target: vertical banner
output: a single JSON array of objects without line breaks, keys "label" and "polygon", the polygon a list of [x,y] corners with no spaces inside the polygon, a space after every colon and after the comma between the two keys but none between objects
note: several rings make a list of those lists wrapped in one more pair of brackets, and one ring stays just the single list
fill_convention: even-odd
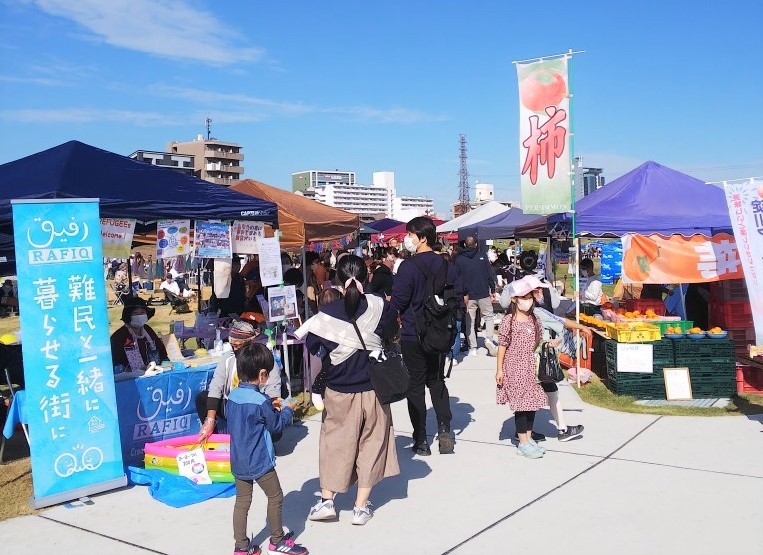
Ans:
[{"label": "vertical banner", "polygon": [[519,133],[521,180],[521,202],[524,213],[543,214],[571,211],[571,194],[569,130],[568,58],[565,56],[557,59],[516,64],[519,89]]},{"label": "vertical banner", "polygon": [[757,345],[763,344],[763,181],[750,180],[745,183],[724,183],[727,203],[740,257],[751,305]]},{"label": "vertical banner", "polygon": [[265,224],[261,222],[237,220],[233,222],[232,232],[233,246],[233,252],[241,254],[258,254],[258,240],[265,237]]},{"label": "vertical banner", "polygon": [[622,256],[622,279],[624,283],[641,283],[654,284],[677,283],[699,283],[733,279],[740,279],[744,277],[734,237],[726,233],[720,233],[709,238],[699,234],[689,237],[674,235],[667,237],[655,234],[646,236],[638,234],[625,234],[622,238],[623,251]]},{"label": "vertical banner", "polygon": [[196,221],[194,229],[194,257],[207,258],[224,258],[228,259],[232,258],[233,252],[231,248],[231,227],[228,223],[201,221]]},{"label": "vertical banner", "polygon": [[157,258],[161,259],[187,255],[190,251],[190,220],[187,219],[183,220],[159,220],[157,223]]},{"label": "vertical banner", "polygon": [[20,308],[20,323],[23,336],[22,349],[25,368],[27,415],[30,430],[34,507],[43,507],[126,485],[121,453],[110,344],[106,291],[102,262],[99,210],[97,198],[39,201],[12,200]]},{"label": "vertical banner", "polygon": [[129,258],[131,253],[131,247],[136,223],[136,219],[101,218],[101,232],[103,251],[103,256],[107,258]]}]

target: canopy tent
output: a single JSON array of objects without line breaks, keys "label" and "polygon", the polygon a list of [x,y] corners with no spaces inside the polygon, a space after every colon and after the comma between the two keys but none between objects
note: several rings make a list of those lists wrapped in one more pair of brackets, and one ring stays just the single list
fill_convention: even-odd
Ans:
[{"label": "canopy tent", "polygon": [[480,241],[491,239],[498,239],[515,237],[516,226],[527,223],[537,219],[537,216],[532,214],[525,214],[521,209],[514,207],[507,211],[475,224],[460,227],[458,233],[459,239],[463,240],[468,236],[474,236]]},{"label": "canopy tent", "polygon": [[[393,238],[394,238],[401,242],[407,234],[406,227],[408,222],[406,222],[382,232],[372,235],[370,241],[373,243],[381,243],[386,242]],[[435,225],[438,226],[446,222],[436,218],[431,218]]]},{"label": "canopy tent", "polygon": [[143,223],[168,218],[187,218],[197,220],[228,220],[241,219],[262,221],[271,225],[277,224],[277,209],[274,203],[238,193],[221,186],[184,174],[135,160],[76,141],[70,141],[52,148],[5,164],[0,165],[0,232],[12,233],[12,218],[11,199],[100,198],[100,217],[111,218],[133,218]]},{"label": "canopy tent", "polygon": [[282,233],[280,240],[281,248],[298,248],[310,243],[327,242],[341,239],[358,231],[360,226],[359,216],[334,207],[328,206],[285,190],[274,187],[251,179],[247,179],[234,184],[229,188],[237,192],[272,201],[277,205],[279,228]]},{"label": "canopy tent", "polygon": [[462,227],[475,224],[509,211],[509,207],[496,201],[490,201],[458,217],[437,226],[437,233],[448,233],[457,232]]},{"label": "canopy tent", "polygon": [[524,224],[518,225],[515,228],[515,236],[522,238],[543,238],[549,236],[549,230],[547,226],[548,220],[548,216],[536,216],[536,217]]},{"label": "canopy tent", "polygon": [[385,218],[365,224],[369,227],[373,229],[377,232],[382,232],[394,227],[398,226],[404,222],[397,220],[389,218]]},{"label": "canopy tent", "polygon": [[[576,202],[576,226],[578,234],[600,237],[611,236],[617,237],[629,233],[691,236],[697,234],[708,236],[723,232],[731,233],[731,223],[723,190],[716,186],[706,184],[702,181],[654,162],[649,161]],[[545,236],[553,225],[569,221],[569,214],[555,214],[548,217]],[[516,233],[528,237],[528,226],[519,226]]]}]

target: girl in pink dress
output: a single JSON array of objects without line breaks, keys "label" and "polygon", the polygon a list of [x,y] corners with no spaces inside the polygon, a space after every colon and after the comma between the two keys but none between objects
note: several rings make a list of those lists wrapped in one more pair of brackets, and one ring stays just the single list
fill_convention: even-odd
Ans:
[{"label": "girl in pink dress", "polygon": [[537,379],[535,353],[540,345],[542,337],[541,325],[533,313],[534,300],[533,293],[540,281],[529,276],[510,283],[511,302],[501,323],[499,330],[499,347],[497,355],[496,394],[498,404],[509,404],[515,415],[515,423],[519,439],[518,454],[530,458],[541,458],[546,451],[531,438],[531,432],[536,411],[547,404],[546,396]]}]

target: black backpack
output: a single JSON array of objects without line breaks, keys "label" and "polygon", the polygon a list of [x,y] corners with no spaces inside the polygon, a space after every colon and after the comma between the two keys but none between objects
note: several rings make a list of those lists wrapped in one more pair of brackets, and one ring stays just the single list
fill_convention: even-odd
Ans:
[{"label": "black backpack", "polygon": [[443,269],[440,276],[435,276],[426,264],[414,256],[412,260],[427,278],[425,295],[421,311],[416,316],[416,330],[420,346],[424,352],[431,353],[445,354],[449,353],[457,335],[458,301],[453,283],[447,281],[448,262],[442,259]]}]

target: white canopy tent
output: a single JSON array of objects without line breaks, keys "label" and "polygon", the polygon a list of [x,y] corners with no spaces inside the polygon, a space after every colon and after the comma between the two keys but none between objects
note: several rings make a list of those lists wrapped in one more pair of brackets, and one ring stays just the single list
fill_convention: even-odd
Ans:
[{"label": "white canopy tent", "polygon": [[458,217],[437,226],[437,233],[448,233],[457,232],[461,227],[478,223],[508,211],[511,208],[496,201],[488,201],[488,202]]}]

